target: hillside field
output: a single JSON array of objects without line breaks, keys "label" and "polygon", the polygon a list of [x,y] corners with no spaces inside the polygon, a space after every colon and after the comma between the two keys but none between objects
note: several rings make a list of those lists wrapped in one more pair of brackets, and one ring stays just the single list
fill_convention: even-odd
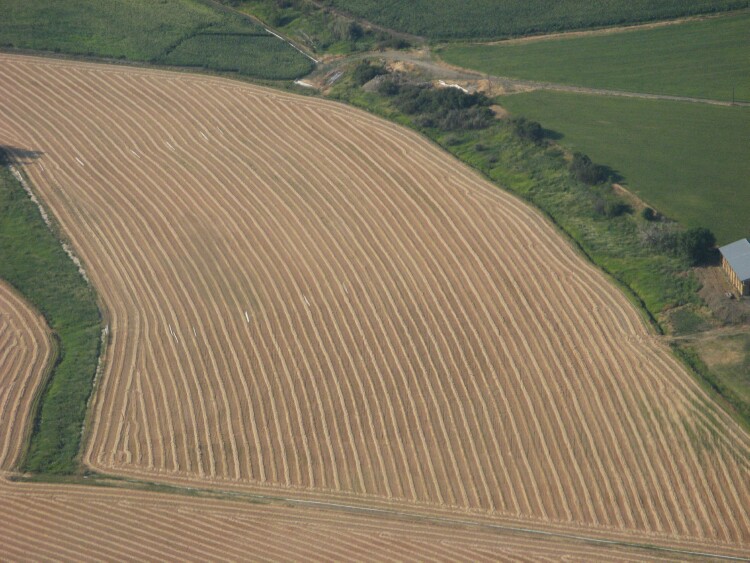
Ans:
[{"label": "hillside field", "polygon": [[679,542],[689,540],[736,548],[750,543],[749,437],[705,395],[621,293],[529,206],[493,186],[418,135],[351,108],[215,78],[0,55],[0,110],[8,117],[0,141],[44,155],[24,167],[77,249],[106,308],[111,332],[101,380],[91,409],[90,436],[82,458],[87,467],[110,475],[183,485],[374,503],[402,503],[424,510],[507,518]]},{"label": "hillside field", "polygon": [[633,99],[539,91],[503,97],[500,102],[515,115],[523,115],[562,135],[561,144],[588,154],[594,161],[614,168],[622,177],[627,187],[664,214],[688,226],[702,226],[710,228],[716,235],[719,244],[725,244],[750,234],[750,201],[744,196],[750,189],[750,162],[747,157],[747,140],[750,135],[750,108],[734,107],[719,107],[687,103]]},{"label": "hillside field", "polygon": [[750,12],[742,13],[655,28],[604,34],[551,39],[490,44],[449,44],[439,51],[446,62],[492,75],[615,90],[705,98],[730,101],[734,88],[737,100],[750,100]]},{"label": "hillside field", "polygon": [[30,2],[23,0],[1,0],[0,7],[4,15],[0,20],[0,47],[51,51],[69,54],[110,58],[171,65],[180,65],[232,72],[263,79],[289,79],[307,74],[312,68],[311,61],[286,43],[265,32],[262,28],[238,16],[226,13],[197,0],[162,0],[158,2],[147,0],[98,0],[94,2],[83,0],[45,0]]},{"label": "hillside field", "polygon": [[[17,292],[0,281],[0,497],[4,520],[0,530],[0,556],[5,560],[53,559],[59,561],[142,559],[196,561],[228,559],[244,560],[250,552],[281,560],[309,560],[311,553],[325,560],[357,556],[357,560],[395,560],[445,558],[453,561],[516,560],[530,551],[539,556],[559,556],[563,554],[580,559],[597,559],[614,554],[612,549],[557,539],[554,543],[543,538],[515,536],[486,530],[452,527],[447,541],[444,528],[417,521],[392,520],[386,516],[277,505],[170,494],[68,484],[14,483],[8,479],[23,450],[35,398],[42,385],[54,348],[43,318],[26,304]],[[620,546],[614,552],[621,561],[660,560],[656,554]]]},{"label": "hillside field", "polygon": [[439,2],[432,0],[414,0],[407,2],[396,0],[326,0],[325,3],[351,14],[398,31],[424,36],[434,40],[486,39],[624,24],[676,17],[700,13],[709,13],[750,7],[748,0],[623,0],[609,0],[594,2],[587,0],[443,0]]}]

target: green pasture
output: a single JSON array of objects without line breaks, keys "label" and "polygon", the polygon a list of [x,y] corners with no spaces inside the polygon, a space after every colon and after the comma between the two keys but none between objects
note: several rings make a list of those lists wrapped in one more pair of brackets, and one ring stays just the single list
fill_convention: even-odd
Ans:
[{"label": "green pasture", "polygon": [[477,44],[450,44],[439,52],[447,62],[493,75],[606,89],[728,100],[732,100],[733,90],[738,99],[750,100],[750,12],[730,15],[668,26],[615,33],[516,43],[487,45]]},{"label": "green pasture", "polygon": [[750,159],[748,155],[750,136],[750,108],[713,106],[697,104],[538,91],[501,98],[500,103],[515,115],[522,115],[539,122],[546,128],[562,135],[560,142],[566,147],[588,154],[595,162],[609,166],[622,176],[622,183],[659,211],[687,226],[704,226],[715,232],[719,245],[750,235]]},{"label": "green pasture", "polygon": [[203,67],[208,69],[233,72],[245,75],[260,77],[267,79],[283,79],[308,74],[312,69],[311,61],[277,38],[267,34],[262,35],[206,33],[193,36],[175,47],[162,61],[167,64],[190,67]]},{"label": "green pasture", "polygon": [[100,339],[100,318],[94,294],[63,249],[58,239],[45,225],[37,208],[5,166],[0,166],[0,277],[10,283],[38,310],[43,314],[55,337],[59,355],[41,397],[41,406],[36,414],[34,430],[26,457],[21,463],[21,470],[45,473],[71,473],[77,469],[77,458],[86,408],[96,370]]},{"label": "green pasture", "polygon": [[588,0],[343,0],[328,0],[324,3],[343,11],[395,30],[439,40],[468,38],[479,39],[496,38],[616,25],[670,18],[700,13],[709,13],[750,7],[750,0],[599,0],[595,3]]},{"label": "green pasture", "polygon": [[209,6],[197,0],[98,0],[94,2],[83,0],[0,0],[0,47],[60,52],[73,55],[103,57],[162,64],[183,64],[217,70],[234,70],[252,77],[268,79],[290,79],[306,74],[313,68],[309,60],[286,43],[269,35],[259,26],[241,17]]}]

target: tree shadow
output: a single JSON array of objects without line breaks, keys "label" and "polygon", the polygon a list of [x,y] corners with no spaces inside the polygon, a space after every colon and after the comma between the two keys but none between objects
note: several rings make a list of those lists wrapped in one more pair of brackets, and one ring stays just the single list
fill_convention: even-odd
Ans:
[{"label": "tree shadow", "polygon": [[31,162],[41,157],[44,153],[40,151],[25,149],[8,145],[0,145],[0,163],[5,164],[13,163],[24,164]]},{"label": "tree shadow", "polygon": [[558,141],[564,138],[564,134],[557,131],[551,130],[552,129],[543,128],[543,138],[547,139],[552,140]]},{"label": "tree shadow", "polygon": [[619,171],[609,166],[605,165],[598,165],[607,175],[609,179],[608,181],[614,183],[621,183],[625,179]]}]

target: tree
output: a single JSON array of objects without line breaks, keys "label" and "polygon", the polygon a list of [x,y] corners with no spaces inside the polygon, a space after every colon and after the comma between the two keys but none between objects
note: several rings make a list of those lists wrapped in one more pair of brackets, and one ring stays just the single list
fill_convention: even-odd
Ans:
[{"label": "tree", "polygon": [[355,83],[359,85],[363,85],[378,76],[387,74],[387,70],[381,65],[372,65],[368,60],[363,60],[353,69],[352,77]]},{"label": "tree", "polygon": [[528,120],[523,117],[521,117],[513,120],[513,125],[515,133],[521,138],[532,142],[535,144],[540,144],[544,138],[544,130],[540,124],[536,122]]},{"label": "tree", "polygon": [[609,179],[609,174],[606,168],[602,166],[594,164],[588,156],[578,152],[573,155],[573,160],[570,166],[570,170],[574,178],[584,183],[591,185],[601,184]]},{"label": "tree", "polygon": [[364,30],[360,24],[356,22],[352,21],[348,26],[347,31],[347,36],[350,41],[356,41],[360,39],[364,36]]},{"label": "tree", "polygon": [[686,231],[679,237],[679,249],[692,265],[698,265],[706,263],[710,260],[716,241],[714,234],[709,229],[701,227],[696,227]]}]

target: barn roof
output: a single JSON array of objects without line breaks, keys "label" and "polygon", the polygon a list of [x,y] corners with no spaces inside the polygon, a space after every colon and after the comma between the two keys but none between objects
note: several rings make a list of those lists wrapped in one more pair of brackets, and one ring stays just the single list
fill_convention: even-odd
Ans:
[{"label": "barn roof", "polygon": [[719,249],[722,255],[728,262],[740,280],[745,281],[750,280],[750,241],[747,239],[742,239],[725,246]]}]

